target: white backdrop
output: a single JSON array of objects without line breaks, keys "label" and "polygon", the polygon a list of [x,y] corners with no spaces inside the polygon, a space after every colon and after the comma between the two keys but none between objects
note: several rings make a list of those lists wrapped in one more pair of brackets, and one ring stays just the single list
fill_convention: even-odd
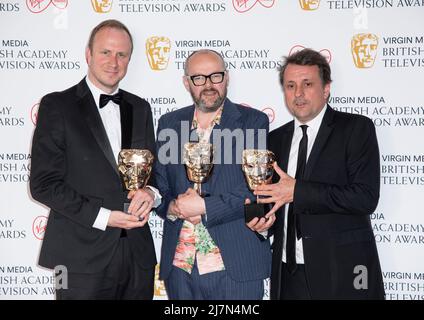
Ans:
[{"label": "white backdrop", "polygon": [[[53,273],[36,265],[49,209],[33,201],[27,191],[30,165],[30,146],[38,104],[42,96],[52,91],[61,91],[79,82],[86,73],[84,50],[90,30],[104,19],[115,18],[125,23],[133,34],[135,47],[128,73],[120,87],[146,98],[151,104],[156,124],[160,115],[192,103],[182,84],[183,60],[193,50],[208,47],[224,53],[230,73],[229,99],[264,111],[269,115],[271,130],[292,119],[285,108],[276,68],[283,56],[304,46],[319,50],[330,60],[333,76],[330,105],[339,110],[367,115],[376,124],[380,147],[382,176],[380,202],[372,220],[380,256],[388,299],[424,300],[424,216],[422,206],[424,179],[424,144],[421,139],[424,126],[424,98],[422,86],[424,72],[424,2],[416,0],[333,0],[324,1],[290,0],[97,0],[0,0],[0,261],[0,299],[53,299]],[[150,67],[146,54],[145,41],[153,36],[168,37],[170,46],[168,64],[158,70]],[[372,34],[371,59],[363,66],[354,64],[350,41],[357,34]],[[159,259],[162,232],[162,220],[153,216],[150,222]],[[155,299],[166,299],[162,283],[156,281]]]}]

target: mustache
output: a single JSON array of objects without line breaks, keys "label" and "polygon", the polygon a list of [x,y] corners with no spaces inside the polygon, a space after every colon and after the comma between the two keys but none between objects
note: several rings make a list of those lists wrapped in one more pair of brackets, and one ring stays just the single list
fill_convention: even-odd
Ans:
[{"label": "mustache", "polygon": [[219,95],[219,92],[215,89],[204,89],[206,90],[202,90],[200,94],[201,95],[205,93],[213,93],[211,92],[216,93]]},{"label": "mustache", "polygon": [[304,104],[308,102],[306,99],[302,98],[295,98],[293,102],[297,105],[298,104]]}]

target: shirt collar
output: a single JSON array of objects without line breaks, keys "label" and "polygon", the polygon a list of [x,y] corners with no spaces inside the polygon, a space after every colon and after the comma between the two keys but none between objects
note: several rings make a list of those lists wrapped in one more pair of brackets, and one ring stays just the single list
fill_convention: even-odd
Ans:
[{"label": "shirt collar", "polygon": [[101,93],[102,94],[112,95],[118,92],[120,88],[116,88],[116,90],[110,94],[103,91],[94,85],[91,81],[87,75],[86,77],[86,82],[92,94],[97,107],[98,109],[99,107],[99,102]]},{"label": "shirt collar", "polygon": [[[219,125],[221,121],[221,119],[223,107],[220,107],[214,118],[211,122],[210,125],[207,129],[214,127],[215,125]],[[197,109],[195,109],[193,117],[192,125],[192,129],[197,129],[198,127],[197,113]]]},{"label": "shirt collar", "polygon": [[326,104],[317,116],[308,122],[306,123],[302,123],[296,118],[294,118],[295,129],[299,128],[300,126],[305,124],[306,125],[308,126],[308,130],[310,127],[314,132],[318,132],[320,126],[325,113],[327,109],[327,104]]}]

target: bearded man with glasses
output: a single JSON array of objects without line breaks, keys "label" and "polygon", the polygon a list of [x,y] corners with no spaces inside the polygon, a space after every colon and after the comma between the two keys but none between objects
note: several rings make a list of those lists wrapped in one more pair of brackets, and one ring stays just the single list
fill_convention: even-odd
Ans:
[{"label": "bearded man with glasses", "polygon": [[[191,94],[194,104],[162,116],[159,121],[157,136],[158,157],[155,167],[156,183],[163,197],[162,205],[158,207],[157,212],[164,220],[164,229],[161,254],[160,279],[164,280],[168,298],[190,300],[195,299],[208,300],[221,299],[262,299],[264,294],[264,280],[270,276],[270,260],[271,254],[269,241],[260,237],[246,226],[244,215],[244,202],[246,198],[255,199],[246,184],[241,167],[241,150],[248,148],[266,148],[266,137],[269,125],[268,117],[263,112],[232,103],[227,97],[229,75],[222,56],[213,50],[200,50],[191,54],[186,60],[183,81],[185,87]],[[214,164],[211,174],[202,185],[202,196],[196,193],[187,177],[185,168],[180,156],[187,140],[182,137],[183,127],[189,127],[196,142],[212,143],[215,147]],[[177,161],[169,163],[164,156],[169,146],[172,159],[173,150]],[[177,143],[172,143],[172,135],[166,134],[172,131],[180,135]]]}]

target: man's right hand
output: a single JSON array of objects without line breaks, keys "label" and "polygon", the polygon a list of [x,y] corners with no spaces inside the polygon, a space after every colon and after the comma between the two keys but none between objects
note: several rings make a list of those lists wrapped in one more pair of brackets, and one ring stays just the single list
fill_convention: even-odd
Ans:
[{"label": "man's right hand", "polygon": [[142,227],[147,223],[148,219],[144,219],[140,222],[138,217],[130,214],[127,214],[121,211],[111,211],[107,225],[110,227],[115,227],[125,229],[127,230]]},{"label": "man's right hand", "polygon": [[[172,200],[169,205],[168,210],[168,214],[174,215],[176,217],[183,220],[186,220],[195,225],[201,222],[201,215],[194,216],[185,218],[182,214],[182,212],[177,203],[175,200]],[[179,195],[178,198],[180,198],[184,195]]]},{"label": "man's right hand", "polygon": [[294,192],[296,180],[283,171],[278,165],[275,161],[274,166],[275,172],[279,175],[280,179],[279,182],[272,184],[263,184],[258,186],[253,193],[257,196],[264,196],[264,198],[259,198],[257,203],[274,203],[274,205],[267,215],[267,218],[269,218],[271,214],[275,214],[278,209],[284,205],[293,201],[294,196]]},{"label": "man's right hand", "polygon": [[186,220],[193,224],[194,225],[195,225],[201,222],[201,215],[197,215],[199,216],[194,216],[186,218],[185,220]]}]

